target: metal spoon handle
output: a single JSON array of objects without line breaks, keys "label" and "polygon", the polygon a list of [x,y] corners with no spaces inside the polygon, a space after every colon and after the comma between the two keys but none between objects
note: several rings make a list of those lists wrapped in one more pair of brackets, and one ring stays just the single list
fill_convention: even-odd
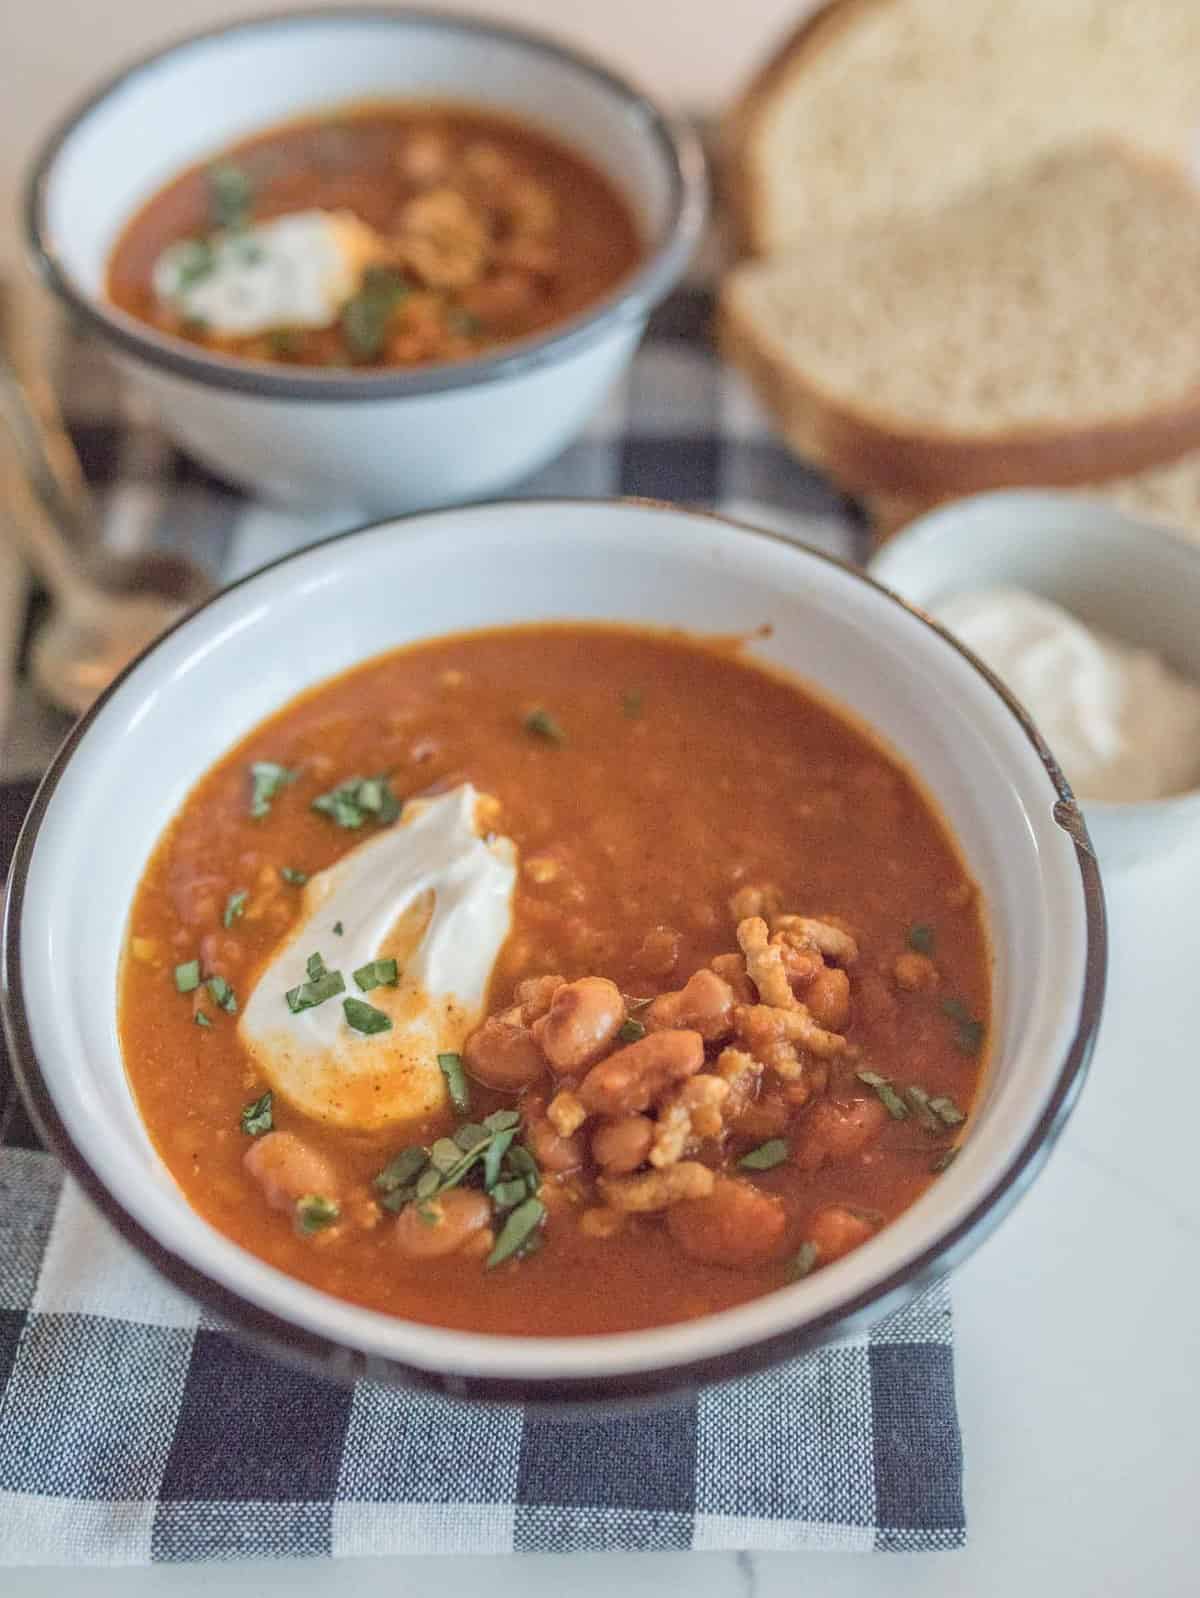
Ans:
[{"label": "metal spoon handle", "polygon": [[0,493],[3,499],[4,530],[15,536],[31,566],[58,604],[72,605],[95,598],[94,587],[78,570],[76,553],[31,485],[15,449],[0,441]]},{"label": "metal spoon handle", "polygon": [[18,293],[11,281],[0,283],[0,418],[20,458],[26,479],[54,522],[82,547],[91,541],[92,519],[90,497],[80,462],[61,415],[54,389],[47,375],[37,326],[40,319],[32,301]]}]

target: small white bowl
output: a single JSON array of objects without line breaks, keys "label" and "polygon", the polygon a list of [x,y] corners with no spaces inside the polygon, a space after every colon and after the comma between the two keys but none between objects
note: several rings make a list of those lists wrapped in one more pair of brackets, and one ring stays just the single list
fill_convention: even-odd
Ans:
[{"label": "small white bowl", "polygon": [[[364,1373],[479,1397],[577,1403],[627,1399],[744,1373],[880,1317],[969,1252],[1036,1174],[1080,1087],[1099,1018],[1105,975],[1105,917],[1098,872],[1075,808],[1020,710],[961,648],[866,576],[816,552],[724,520],[641,503],[536,501],[468,507],[370,527],[289,557],[227,590],[153,646],[79,724],[47,774],[21,835],[10,874],[4,933],[3,1001],[12,1057],[27,1098],[56,1151],[123,1233],[174,1280],[249,1330],[342,1376]],[[124,1074],[116,1027],[117,974],[131,900],[151,849],[197,779],[238,739],[295,695],[381,651],[431,636],[489,625],[574,617],[748,636],[752,655],[801,676],[868,723],[922,780],[952,827],[983,894],[993,947],[993,1040],[986,1077],[959,1158],[919,1201],[859,1250],[802,1282],[723,1313],[645,1333],[567,1338],[481,1335],[414,1324],[334,1298],[271,1267],[215,1230],[191,1209],[150,1143]]]},{"label": "small white bowl", "polygon": [[[679,279],[700,234],[707,205],[704,160],[697,139],[627,83],[579,54],[538,36],[473,19],[403,10],[349,10],[276,15],[204,33],[154,54],[104,85],[51,136],[35,162],[28,191],[27,224],[34,256],[51,286],[73,312],[110,344],[121,368],[159,411],[164,427],[196,458],[242,486],[282,502],[383,514],[482,497],[519,480],[557,454],[582,427],[631,358],[652,309]],[[577,149],[610,178],[635,211],[647,248],[641,267],[595,305],[556,327],[478,360],[415,369],[354,372],[274,366],[230,359],[158,332],[106,302],[105,267],[117,236],[132,214],[178,172],[279,121],[356,101],[403,98],[462,102],[515,115]]]},{"label": "small white bowl", "polygon": [[[1007,491],[979,495],[948,505],[919,518],[880,550],[868,567],[874,577],[911,602],[927,609],[958,591],[1000,585],[1021,587],[1058,603],[1088,625],[1135,646],[1152,649],[1183,675],[1200,684],[1200,547],[1159,525],[1136,517],[1104,501],[1051,492]],[[1200,788],[1156,801],[1121,803],[1081,800],[1091,836],[1105,869],[1126,868],[1200,835]]]}]

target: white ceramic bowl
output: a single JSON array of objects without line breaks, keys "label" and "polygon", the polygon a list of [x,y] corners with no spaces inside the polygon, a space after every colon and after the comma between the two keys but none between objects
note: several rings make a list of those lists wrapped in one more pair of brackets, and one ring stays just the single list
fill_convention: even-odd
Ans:
[{"label": "white ceramic bowl", "polygon": [[[954,503],[919,518],[878,552],[870,566],[871,574],[910,602],[926,608],[964,589],[1001,585],[1022,587],[1060,604],[1088,624],[1130,644],[1153,650],[1188,678],[1200,684],[1200,547],[1179,535],[1102,501],[1046,492],[1012,491],[983,494]],[[1199,787],[1179,796],[1139,803],[1082,801],[1090,834],[1105,869],[1124,869],[1200,835],[1200,791]]]},{"label": "white ceramic bowl", "polygon": [[[175,1279],[240,1323],[343,1374],[370,1373],[477,1396],[580,1402],[641,1395],[742,1373],[881,1315],[962,1256],[1031,1180],[1078,1090],[1098,1020],[1106,969],[1104,907],[1093,855],[1055,767],[1015,706],[954,642],[863,575],[818,553],[713,517],[635,502],[526,502],[468,507],[370,527],[288,558],[224,592],[149,650],[79,724],[45,779],[17,846],[7,901],[3,982],[10,1049],[35,1115],[76,1176],[141,1249]],[[703,1320],[635,1334],[539,1339],[479,1335],[424,1327],[340,1301],[280,1273],[212,1229],[187,1204],[150,1144],[129,1092],[118,1045],[114,998],[128,905],[154,842],[200,776],[242,735],[301,691],[387,648],[464,628],[550,618],[612,619],[755,637],[753,655],[799,674],[874,726],[941,805],[984,892],[994,947],[994,1052],[962,1154],[925,1197],[854,1254],[794,1286]]]},{"label": "white ceramic bowl", "polygon": [[[28,227],[34,253],[51,286],[75,313],[106,339],[131,383],[148,397],[179,444],[220,474],[277,501],[382,514],[480,497],[510,485],[554,456],[579,431],[632,356],[650,311],[679,278],[699,236],[707,203],[703,157],[693,133],[669,124],[649,100],[602,67],[544,38],[476,20],[404,10],[353,9],[278,15],[206,33],[159,52],[107,83],[53,134],[36,161],[29,188]],[[157,332],[105,302],[105,264],[121,228],[136,210],[178,172],[246,135],[290,118],[359,100],[407,98],[456,100],[515,114],[581,151],[612,180],[636,213],[648,250],[641,268],[596,305],[550,331],[478,360],[413,370],[336,373],[230,360]]]}]

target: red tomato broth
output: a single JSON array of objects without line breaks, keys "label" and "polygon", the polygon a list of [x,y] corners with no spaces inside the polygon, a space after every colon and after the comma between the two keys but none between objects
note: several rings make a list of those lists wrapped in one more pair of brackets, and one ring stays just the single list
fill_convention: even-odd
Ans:
[{"label": "red tomato broth", "polygon": [[[634,995],[673,990],[715,956],[737,949],[729,894],[750,882],[776,883],[788,910],[845,917],[859,940],[847,1037],[869,1067],[900,1084],[913,1082],[969,1111],[982,1072],[983,1050],[968,1052],[942,1002],[952,998],[985,1027],[989,1016],[989,958],[979,902],[944,825],[917,784],[856,726],[795,683],[752,666],[734,647],[624,628],[558,625],[504,629],[436,640],[375,659],[301,696],[258,728],[201,779],[153,852],[131,911],[132,952],[121,973],[120,1034],[131,1085],[152,1138],[190,1203],[218,1229],[277,1267],[338,1296],[418,1321],[481,1331],[553,1335],[625,1331],[688,1319],[752,1299],[786,1282],[809,1220],[824,1204],[847,1203],[891,1220],[937,1180],[930,1167],[951,1136],[933,1140],[912,1118],[891,1122],[855,1160],[803,1174],[790,1164],[740,1177],[786,1201],[788,1252],[752,1268],[734,1269],[685,1256],[659,1216],[634,1217],[616,1237],[585,1236],[575,1218],[588,1205],[547,1176],[548,1216],[540,1252],[485,1272],[478,1258],[407,1262],[392,1245],[390,1216],[371,1218],[370,1181],[397,1149],[451,1131],[454,1116],[369,1137],[319,1125],[275,1098],[275,1127],[296,1133],[337,1166],[345,1224],[307,1237],[269,1206],[241,1163],[250,1141],[238,1127],[242,1107],[265,1090],[237,1040],[234,1020],[204,998],[213,1026],[195,1025],[193,997],[174,992],[172,967],[199,954],[243,999],[299,910],[300,894],[279,879],[278,869],[322,870],[362,840],[309,809],[313,798],[357,771],[388,771],[401,799],[468,780],[501,802],[499,829],[516,841],[521,857],[513,929],[494,971],[488,1013],[507,1008],[515,982],[530,974],[603,975]],[[934,928],[937,991],[903,991],[890,975],[915,923]],[[260,821],[250,817],[248,767],[260,759],[300,770]],[[638,957],[644,938],[661,927],[678,934],[672,971],[651,977]],[[528,731],[525,718],[542,706],[564,731],[561,747]],[[733,1137],[704,1157],[727,1168],[762,1138]],[[473,1084],[471,1120],[515,1101]],[[246,916],[226,931],[220,919],[229,894],[248,889]],[[559,874],[535,881],[530,861],[553,861]],[[331,966],[338,950],[332,936],[322,947]]]},{"label": "red tomato broth", "polygon": [[[179,175],[143,205],[124,227],[109,260],[106,292],[115,305],[141,321],[222,354],[282,364],[406,366],[471,357],[571,318],[605,295],[638,264],[644,253],[638,226],[624,197],[588,160],[534,127],[505,116],[454,104],[367,103],[299,119],[255,134]],[[246,221],[254,223],[309,209],[349,212],[374,229],[397,256],[394,264],[408,291],[389,321],[389,336],[374,356],[349,348],[340,321],[321,329],[284,329],[286,345],[275,332],[234,337],[195,324],[158,299],[152,283],[155,264],[167,246],[213,233],[212,174],[223,167],[246,173],[251,195]],[[455,271],[452,258],[427,272],[402,257],[409,236],[404,207],[421,197],[449,191],[466,196],[469,213],[441,232],[452,251],[455,231],[480,223],[489,241],[471,272]],[[505,203],[505,188],[523,184],[554,216],[528,236],[528,249]],[[433,140],[444,153],[440,166],[413,174],[406,165],[408,153]],[[463,174],[462,163],[482,149],[504,170],[478,178]]]}]

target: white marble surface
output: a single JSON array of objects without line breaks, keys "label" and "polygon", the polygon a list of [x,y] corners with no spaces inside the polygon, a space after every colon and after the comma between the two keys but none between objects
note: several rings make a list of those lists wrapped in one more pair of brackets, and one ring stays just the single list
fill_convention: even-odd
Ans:
[{"label": "white marble surface", "polygon": [[301,1598],[353,1582],[356,1598],[414,1598],[435,1586],[441,1598],[470,1598],[485,1589],[496,1598],[601,1598],[619,1580],[624,1598],[687,1585],[692,1598],[778,1598],[799,1593],[899,1598],[1010,1598],[1014,1595],[1192,1598],[1200,1588],[1200,1520],[1195,1509],[1200,1467],[1200,1386],[1194,1364],[1200,1345],[1200,1196],[1196,1178],[1200,923],[1200,839],[1195,849],[1109,883],[1113,954],[1108,1011],[1086,1091],[1058,1149],[1028,1198],[956,1277],[957,1368],[966,1453],[969,1547],[960,1553],[904,1556],[691,1554],[364,1560],[349,1565],[291,1563],[87,1572],[4,1571],[3,1598],[57,1598],[85,1587],[90,1598],[232,1598],[236,1594]]}]

